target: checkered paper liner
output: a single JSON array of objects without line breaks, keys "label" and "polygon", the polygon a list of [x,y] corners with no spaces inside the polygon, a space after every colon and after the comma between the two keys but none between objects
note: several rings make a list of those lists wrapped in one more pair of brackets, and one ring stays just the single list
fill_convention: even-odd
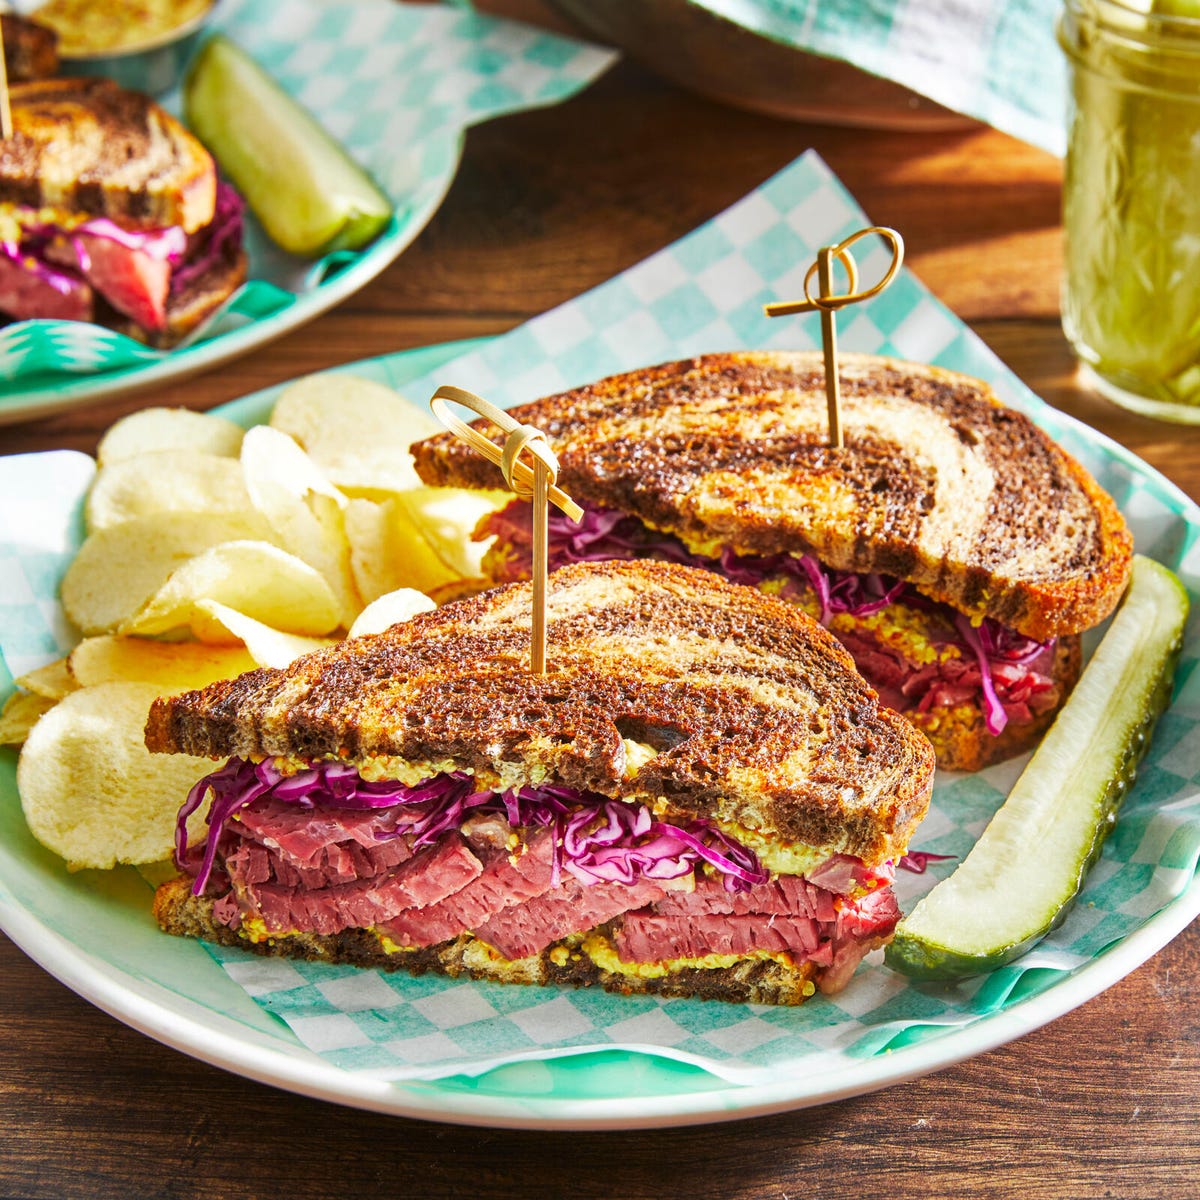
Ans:
[{"label": "checkered paper liner", "polygon": [[691,0],[711,12],[771,40],[851,64],[877,76],[896,82],[950,109],[985,122],[1060,156],[1065,150],[1067,75],[1064,60],[1055,38],[1055,22],[1062,0],[919,0],[729,0]]},{"label": "checkered paper liner", "polygon": [[[731,1083],[765,1083],[844,1066],[981,1022],[1063,982],[1141,927],[1191,884],[1200,855],[1200,676],[1200,631],[1192,615],[1172,706],[1162,719],[1136,785],[1081,898],[1060,928],[1016,964],[956,985],[916,984],[886,969],[873,954],[844,992],[792,1009],[457,981],[262,958],[238,950],[210,949],[225,970],[264,1010],[284,1020],[304,1045],[343,1070],[393,1080],[475,1076],[497,1065],[595,1050],[636,1050],[696,1065]],[[618,370],[708,349],[811,345],[816,318],[764,319],[761,304],[800,293],[800,275],[819,247],[869,222],[821,161],[810,153],[702,228],[613,280],[420,378],[405,370],[404,354],[352,365],[349,371],[397,386],[419,403],[440,383],[456,383],[508,404]],[[1082,461],[1115,496],[1135,532],[1137,548],[1177,570],[1195,600],[1200,589],[1200,510],[1146,464],[1037,399],[907,272],[886,293],[843,320],[843,347],[927,360],[988,379],[1010,404],[1025,410]],[[54,587],[79,534],[74,514],[90,474],[90,461],[74,453],[0,461],[0,648],[15,674],[69,646]],[[1020,759],[973,775],[938,774],[932,808],[912,848],[961,858],[972,845],[1024,765]],[[897,887],[905,910],[955,864],[933,864],[923,876],[900,871]],[[269,394],[238,404],[241,419],[265,417]],[[873,277],[868,256],[861,277]]]},{"label": "checkered paper liner", "polygon": [[[395,205],[396,213],[376,242],[362,251],[333,253],[313,262],[293,258],[274,246],[251,215],[245,227],[250,279],[225,308],[182,347],[169,352],[173,357],[284,310],[334,282],[339,273],[366,255],[388,256],[406,244],[435,212],[456,171],[462,134],[468,127],[503,114],[563,100],[587,84],[613,61],[613,53],[511,21],[489,17],[450,4],[406,4],[391,0],[222,0],[212,26],[246,50],[370,172]],[[42,320],[19,323],[0,330],[0,385],[35,386],[54,378],[113,372],[159,362],[167,354],[97,325]],[[178,114],[181,100],[176,93],[163,99],[164,106]]]}]

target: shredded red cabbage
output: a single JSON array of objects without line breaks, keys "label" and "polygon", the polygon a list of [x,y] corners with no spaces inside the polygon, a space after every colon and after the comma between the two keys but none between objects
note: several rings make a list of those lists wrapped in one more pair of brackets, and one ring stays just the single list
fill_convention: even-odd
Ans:
[{"label": "shredded red cabbage", "polygon": [[222,179],[217,186],[214,218],[203,232],[204,240],[202,246],[176,268],[172,275],[171,288],[173,294],[180,291],[223,259],[228,245],[242,243],[245,205],[239,193]]},{"label": "shredded red cabbage", "polygon": [[930,863],[953,859],[956,856],[936,854],[930,852],[910,851],[903,855],[897,863],[897,868],[920,874],[924,873]]},{"label": "shredded red cabbage", "polygon": [[[633,883],[637,878],[672,879],[692,873],[705,862],[722,874],[726,890],[743,890],[770,878],[752,851],[700,819],[685,827],[656,821],[645,807],[553,785],[512,789],[500,793],[474,790],[472,778],[464,773],[438,774],[412,787],[393,780],[366,782],[351,765],[323,761],[288,777],[268,761],[253,763],[236,757],[191,788],[177,818],[176,865],[195,876],[193,894],[202,895],[214,870],[223,827],[240,809],[263,797],[307,808],[373,809],[402,807],[394,829],[378,836],[414,835],[414,847],[432,844],[446,833],[458,829],[472,811],[502,813],[513,828],[555,828],[553,879],[556,884],[564,868],[586,885],[602,882]],[[187,821],[211,792],[212,802],[207,816],[208,832],[202,851],[188,847]]]},{"label": "shredded red cabbage", "polygon": [[[1028,666],[1054,644],[1037,642],[987,617],[977,627],[949,606],[927,598],[904,580],[880,574],[834,570],[808,554],[740,555],[726,546],[717,559],[691,553],[676,536],[650,529],[636,517],[614,510],[590,509],[577,524],[555,509],[549,516],[549,569],[575,562],[651,557],[718,571],[733,582],[758,587],[767,579],[785,578],[782,594],[786,596],[806,587],[816,599],[822,624],[841,612],[860,617],[872,615],[897,602],[926,611],[936,611],[946,626],[945,643],[957,645],[978,661],[985,725],[994,736],[1003,731],[1010,715],[997,689],[997,671],[1003,676],[1007,695],[1012,689],[1006,666]],[[482,522],[476,537],[495,535],[511,553],[503,565],[511,578],[527,577],[531,558],[532,532],[531,507],[518,499]],[[1051,687],[1051,681],[1040,676],[1033,683]]]}]

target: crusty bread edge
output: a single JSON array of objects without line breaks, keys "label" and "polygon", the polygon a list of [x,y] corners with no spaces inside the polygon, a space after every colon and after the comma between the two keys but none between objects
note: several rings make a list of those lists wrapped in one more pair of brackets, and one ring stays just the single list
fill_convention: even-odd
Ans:
[{"label": "crusty bread edge", "polygon": [[[987,614],[1037,640],[1081,632],[1099,624],[1114,610],[1128,583],[1134,541],[1114,501],[1077,460],[1032,422],[1053,446],[1066,471],[1080,487],[1094,508],[1102,558],[1101,567],[1087,576],[1061,581],[1010,583],[994,580],[986,607]],[[706,360],[716,368],[770,366],[802,372],[823,368],[820,352],[760,351],[747,350],[708,354],[618,373],[585,386],[529,401],[533,404],[567,399],[579,391],[595,389],[612,399],[624,380],[637,388]],[[464,453],[452,435],[443,433],[421,440],[411,447],[416,472],[427,485],[477,488],[494,486],[485,479],[492,467],[479,457]],[[847,377],[868,375],[875,370],[892,370],[949,386],[970,388],[996,407],[1006,407],[987,382],[961,372],[887,356],[847,353],[839,356],[840,372]],[[919,572],[911,576],[924,593],[963,611],[972,611],[955,585],[968,583],[954,574],[942,579],[918,578]],[[586,507],[587,497],[579,480],[561,480]],[[487,421],[473,422],[490,437],[496,434]],[[519,420],[527,406],[523,404],[512,409]]]},{"label": "crusty bread edge", "polygon": [[817,969],[811,962],[790,966],[778,958],[748,958],[728,968],[683,968],[655,978],[604,971],[586,955],[572,952],[564,943],[557,943],[539,954],[514,963],[470,950],[481,945],[468,935],[424,949],[385,952],[378,937],[362,929],[330,935],[295,933],[256,943],[214,920],[212,899],[191,895],[191,879],[181,876],[159,885],[154,898],[154,916],[164,933],[247,950],[263,956],[279,956],[391,971],[403,970],[415,975],[432,972],[458,978],[538,985],[596,986],[617,994],[644,994],[785,1006],[800,1005],[814,993]]}]

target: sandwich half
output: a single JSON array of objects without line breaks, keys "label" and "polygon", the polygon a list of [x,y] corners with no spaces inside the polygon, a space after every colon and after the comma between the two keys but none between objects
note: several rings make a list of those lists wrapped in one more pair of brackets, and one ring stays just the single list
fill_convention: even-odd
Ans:
[{"label": "sandwich half", "polygon": [[[796,607],[693,568],[652,562],[568,566],[550,578],[547,673],[529,672],[530,587],[514,583],[444,606],[383,633],[350,640],[300,659],[286,670],[263,669],[153,704],[145,735],[151,751],[200,754],[224,763],[194,787],[180,811],[179,877],[158,888],[154,911],[163,930],[272,954],[512,982],[600,985],[610,990],[790,1005],[843,987],[866,952],[887,942],[900,915],[890,882],[930,798],[935,761],[928,743],[903,717],[881,706],[835,638]],[[193,845],[185,832],[198,811],[207,811],[207,837]]]},{"label": "sandwich half", "polygon": [[94,322],[110,326],[155,346],[168,347],[193,330],[240,287],[247,275],[242,239],[243,204],[233,188],[218,179],[212,155],[179,122],[148,97],[99,78],[56,78],[18,84],[9,89],[14,135],[0,142],[0,314],[15,320],[42,318]]},{"label": "sandwich half", "polygon": [[[558,483],[588,511],[579,525],[552,511],[550,565],[602,559],[661,559],[703,567],[797,603],[836,634],[886,703],[907,715],[931,740],[944,768],[973,770],[1028,748],[1050,723],[1081,669],[1079,634],[1110,614],[1127,582],[1133,542],[1114,503],[1082,467],[1023,415],[1000,404],[986,384],[959,374],[887,359],[844,354],[840,365],[844,448],[830,449],[821,355],[750,352],[706,356],[631,372],[510,410],[516,419],[544,430],[560,464]],[[531,570],[531,512],[527,502],[515,501],[482,523],[475,536],[494,539],[483,564],[491,582],[522,578]],[[451,435],[439,435],[413,447],[417,472],[428,485],[493,487],[492,468]]]}]

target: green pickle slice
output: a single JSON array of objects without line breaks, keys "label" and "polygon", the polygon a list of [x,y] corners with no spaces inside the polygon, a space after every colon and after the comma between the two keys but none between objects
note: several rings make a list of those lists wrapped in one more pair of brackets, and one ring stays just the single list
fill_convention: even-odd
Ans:
[{"label": "green pickle slice", "polygon": [[393,204],[368,175],[306,110],[299,106],[257,62],[221,34],[206,42],[192,65],[183,87],[185,122],[206,145],[274,242],[291,254],[313,258],[337,250],[361,248],[377,236],[391,220]]},{"label": "green pickle slice", "polygon": [[923,979],[949,979],[984,973],[1006,964],[1028,950],[1060,922],[1080,890],[1130,788],[1158,718],[1169,702],[1189,604],[1182,584],[1170,570],[1143,556],[1134,556],[1130,586],[1112,622],[1071,695],[1008,796],[966,858],[902,919],[884,957],[888,965],[904,974]]}]

